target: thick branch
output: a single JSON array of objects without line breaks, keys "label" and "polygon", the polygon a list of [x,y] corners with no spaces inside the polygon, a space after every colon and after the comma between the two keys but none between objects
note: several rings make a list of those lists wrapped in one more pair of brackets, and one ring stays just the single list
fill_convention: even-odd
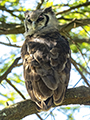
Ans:
[{"label": "thick branch", "polygon": [[5,34],[3,35],[10,34],[17,34],[24,33],[24,26],[20,24],[9,24],[3,23],[5,24],[0,24],[0,35]]},{"label": "thick branch", "polygon": [[[5,35],[8,34],[17,34],[24,33],[24,26],[19,24],[0,24],[0,35],[5,34]],[[68,32],[73,28],[75,28],[80,26],[84,26],[90,24],[90,18],[88,19],[81,19],[77,20],[79,19],[75,19],[69,23],[63,25],[59,25],[58,27],[60,32],[62,33],[64,30]]]},{"label": "thick branch", "polygon": [[69,31],[73,28],[75,28],[80,26],[84,26],[90,24],[90,19],[75,19],[70,22],[70,23],[58,26],[59,29],[61,33],[64,31],[70,32]]},{"label": "thick branch", "polygon": [[[19,120],[24,117],[28,115],[30,115],[38,112],[36,109],[36,104],[30,100],[24,100],[26,101],[22,101],[18,103],[17,103],[5,108],[4,109],[0,111],[0,120],[17,120],[15,119]],[[61,105],[77,104],[90,105],[90,88],[88,87],[83,86],[79,87],[70,89],[67,90],[66,94],[65,99]],[[56,107],[54,104],[53,107]]]}]

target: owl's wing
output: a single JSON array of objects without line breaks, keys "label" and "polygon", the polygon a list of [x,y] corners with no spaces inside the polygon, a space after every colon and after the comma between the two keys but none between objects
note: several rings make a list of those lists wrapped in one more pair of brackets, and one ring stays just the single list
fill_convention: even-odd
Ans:
[{"label": "owl's wing", "polygon": [[[21,50],[23,60],[24,72],[25,81],[27,90],[32,100],[36,102],[36,104],[40,107],[37,109],[47,110],[52,106],[53,102],[58,105],[59,104],[63,101],[66,88],[68,84],[70,71],[70,50],[69,45],[67,41],[64,37],[60,37],[58,40],[54,40],[52,44],[52,41],[49,41],[49,45],[47,42],[42,43],[40,39],[36,43],[35,38],[32,38],[32,41],[28,39],[24,44],[22,47],[22,52]],[[45,39],[44,41],[46,41]]]}]

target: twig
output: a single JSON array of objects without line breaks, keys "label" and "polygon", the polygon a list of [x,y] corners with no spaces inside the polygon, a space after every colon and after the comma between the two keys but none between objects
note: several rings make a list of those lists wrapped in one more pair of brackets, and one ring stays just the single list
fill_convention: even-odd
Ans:
[{"label": "twig", "polygon": [[73,59],[74,62],[80,67],[88,74],[90,75],[90,71],[89,73],[83,66],[78,63]]},{"label": "twig", "polygon": [[40,9],[40,8],[42,5],[44,1],[45,0],[41,0],[38,4],[36,8],[36,9]]},{"label": "twig", "polygon": [[90,38],[90,34],[82,25],[82,27],[84,30],[89,36]]},{"label": "twig", "polygon": [[16,66],[18,62],[21,58],[22,57],[17,57],[19,58],[16,58],[12,64],[2,76],[0,76],[0,82],[1,84],[2,80],[6,79],[7,76],[15,66],[15,64]]},{"label": "twig", "polygon": [[15,44],[8,43],[0,42],[0,44],[7,45],[8,46],[20,48],[22,46],[19,46]]},{"label": "twig", "polygon": [[73,88],[80,82],[82,78],[80,78],[77,82],[73,87]]},{"label": "twig", "polygon": [[63,16],[60,17],[56,19],[59,20],[63,19],[68,21],[72,21],[74,19],[70,18],[66,18]]},{"label": "twig", "polygon": [[83,6],[84,7],[85,5],[85,7],[89,5],[90,5],[90,2],[85,2],[85,3],[77,5],[77,6],[70,7],[69,9],[56,13],[56,15],[62,14],[70,11],[74,9],[79,8]]},{"label": "twig", "polygon": [[39,114],[38,113],[34,113],[40,118],[38,119],[43,120]]},{"label": "twig", "polygon": [[45,120],[49,117],[50,113],[54,111],[56,108],[57,107],[53,108],[45,118],[44,120]]},{"label": "twig", "polygon": [[10,40],[6,35],[7,41],[8,39],[9,44],[11,44]]},{"label": "twig", "polygon": [[18,67],[24,64],[22,63],[20,63],[14,66],[17,67],[18,65]]},{"label": "twig", "polygon": [[[4,11],[9,12],[12,16],[16,17],[22,21],[23,20],[25,19],[22,17],[17,16],[14,14],[12,13],[19,10],[11,10],[8,9],[4,6],[0,6],[0,9]],[[19,12],[20,12],[21,11],[19,11]]]},{"label": "twig", "polygon": [[55,4],[53,7],[54,9],[62,7],[62,6],[69,7],[69,4],[65,4],[61,3],[63,4]]},{"label": "twig", "polygon": [[90,85],[85,77],[78,67],[73,59],[71,57],[71,61],[74,66],[79,73],[82,77],[82,78],[86,84],[90,87]]},{"label": "twig", "polygon": [[11,81],[6,78],[5,81],[6,79],[7,83],[15,89],[16,92],[17,90],[17,94],[18,92],[20,96],[25,100],[26,99],[22,93],[10,82]]}]

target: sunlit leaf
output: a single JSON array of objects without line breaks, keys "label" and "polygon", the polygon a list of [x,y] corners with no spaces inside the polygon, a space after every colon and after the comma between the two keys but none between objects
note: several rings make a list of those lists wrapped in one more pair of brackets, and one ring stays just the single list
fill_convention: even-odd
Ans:
[{"label": "sunlit leaf", "polygon": [[53,4],[53,2],[47,2],[46,5],[46,7],[52,6]]},{"label": "sunlit leaf", "polygon": [[10,39],[11,38],[13,42],[17,42],[16,35],[10,35]]},{"label": "sunlit leaf", "polygon": [[23,8],[23,11],[26,11],[26,8]]},{"label": "sunlit leaf", "polygon": [[73,44],[70,46],[70,47],[72,51],[72,52],[77,53],[78,51],[77,46]]}]

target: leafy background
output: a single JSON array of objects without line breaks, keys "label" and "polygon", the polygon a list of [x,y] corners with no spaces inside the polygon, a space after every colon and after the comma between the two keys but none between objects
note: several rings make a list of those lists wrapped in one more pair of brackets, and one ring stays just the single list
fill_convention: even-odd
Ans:
[{"label": "leafy background", "polygon": [[[24,99],[28,99],[29,97],[26,90],[24,82],[23,73],[22,61],[20,58],[20,53],[21,47],[24,41],[24,35],[23,37],[24,29],[24,25],[23,27],[24,19],[24,12],[27,10],[33,10],[37,9],[42,8],[42,9],[47,7],[52,6],[53,10],[54,11],[59,22],[60,27],[59,25],[60,33],[63,35],[68,39],[72,53],[71,57],[72,67],[69,88],[73,88],[82,85],[90,87],[90,4],[89,0],[58,0],[43,0],[39,1],[35,0],[1,0],[0,3],[0,84],[0,109],[12,104],[23,100]],[[55,120],[60,118],[62,120],[89,120],[90,118],[90,106],[70,105],[69,106],[65,106],[57,107],[51,109],[47,112],[41,112],[39,115],[45,120]],[[23,120],[36,119],[41,119],[35,115],[35,114],[30,116],[23,118]]]}]

